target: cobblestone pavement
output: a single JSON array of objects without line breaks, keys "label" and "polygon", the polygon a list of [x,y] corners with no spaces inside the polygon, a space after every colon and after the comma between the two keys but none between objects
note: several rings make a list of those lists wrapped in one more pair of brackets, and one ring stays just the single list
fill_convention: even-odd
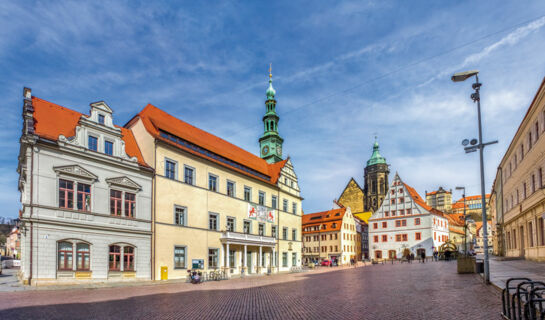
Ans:
[{"label": "cobblestone pavement", "polygon": [[31,291],[0,293],[0,319],[220,319],[424,319],[500,319],[501,302],[499,293],[493,286],[484,286],[477,275],[457,275],[455,262],[435,262],[423,264],[387,264],[340,270],[331,272],[314,272],[267,277],[238,279],[198,285],[180,284],[117,288],[65,290],[61,291]]},{"label": "cobblestone pavement", "polygon": [[537,281],[545,281],[545,263],[525,260],[500,260],[498,257],[490,256],[490,281],[495,285],[501,288],[505,288],[505,283],[507,279],[515,277],[525,277]]}]

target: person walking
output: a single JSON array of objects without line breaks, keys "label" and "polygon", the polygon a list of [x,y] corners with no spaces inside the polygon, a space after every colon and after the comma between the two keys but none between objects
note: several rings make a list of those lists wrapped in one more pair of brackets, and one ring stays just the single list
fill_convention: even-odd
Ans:
[{"label": "person walking", "polygon": [[413,262],[415,255],[414,257],[414,253],[411,253],[409,256],[409,262],[412,263],[412,260]]},{"label": "person walking", "polygon": [[426,256],[424,251],[421,251],[421,257],[422,263],[425,263],[425,260]]}]

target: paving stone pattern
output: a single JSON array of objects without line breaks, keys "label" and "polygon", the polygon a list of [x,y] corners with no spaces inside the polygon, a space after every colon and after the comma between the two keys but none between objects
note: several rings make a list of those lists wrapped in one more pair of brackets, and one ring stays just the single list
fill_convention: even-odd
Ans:
[{"label": "paving stone pattern", "polygon": [[[435,262],[423,264],[387,264],[340,270],[331,272],[309,272],[292,279],[293,275],[277,276],[278,283],[260,286],[258,280],[249,278],[218,282],[217,287],[202,285],[187,285],[189,289],[181,292],[172,292],[172,285],[97,289],[84,289],[57,291],[29,291],[0,294],[0,319],[221,319],[465,319],[500,319],[501,303],[499,291],[491,286],[484,286],[477,275],[457,275],[455,262]],[[262,283],[274,282],[275,277],[267,277]],[[250,287],[244,287],[246,282],[251,283]],[[95,302],[78,303],[83,300]]]}]

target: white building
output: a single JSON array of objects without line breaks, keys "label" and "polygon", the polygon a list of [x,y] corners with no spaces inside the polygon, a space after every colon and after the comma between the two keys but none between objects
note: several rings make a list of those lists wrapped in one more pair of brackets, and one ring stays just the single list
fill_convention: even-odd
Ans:
[{"label": "white building", "polygon": [[83,281],[114,281],[151,278],[151,195],[153,171],[144,161],[131,131],[113,124],[112,109],[104,102],[92,103],[89,116],[32,96],[30,89],[24,88],[23,131],[21,139],[18,169],[22,208],[20,229],[22,258],[20,277],[24,283],[38,284]]},{"label": "white building", "polygon": [[374,259],[389,258],[400,258],[409,253],[413,253],[419,256],[423,250],[427,256],[431,256],[434,250],[438,250],[439,246],[448,240],[449,232],[448,220],[442,213],[428,206],[413,188],[404,183],[397,173],[380,208],[373,214],[369,220],[370,257]]}]

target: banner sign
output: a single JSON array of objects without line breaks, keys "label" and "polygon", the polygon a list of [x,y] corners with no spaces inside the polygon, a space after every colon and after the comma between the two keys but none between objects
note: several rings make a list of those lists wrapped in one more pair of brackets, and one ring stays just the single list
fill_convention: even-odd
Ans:
[{"label": "banner sign", "polygon": [[271,210],[264,206],[248,204],[248,218],[257,220],[263,222],[269,222],[273,223],[274,221],[274,210]]}]

